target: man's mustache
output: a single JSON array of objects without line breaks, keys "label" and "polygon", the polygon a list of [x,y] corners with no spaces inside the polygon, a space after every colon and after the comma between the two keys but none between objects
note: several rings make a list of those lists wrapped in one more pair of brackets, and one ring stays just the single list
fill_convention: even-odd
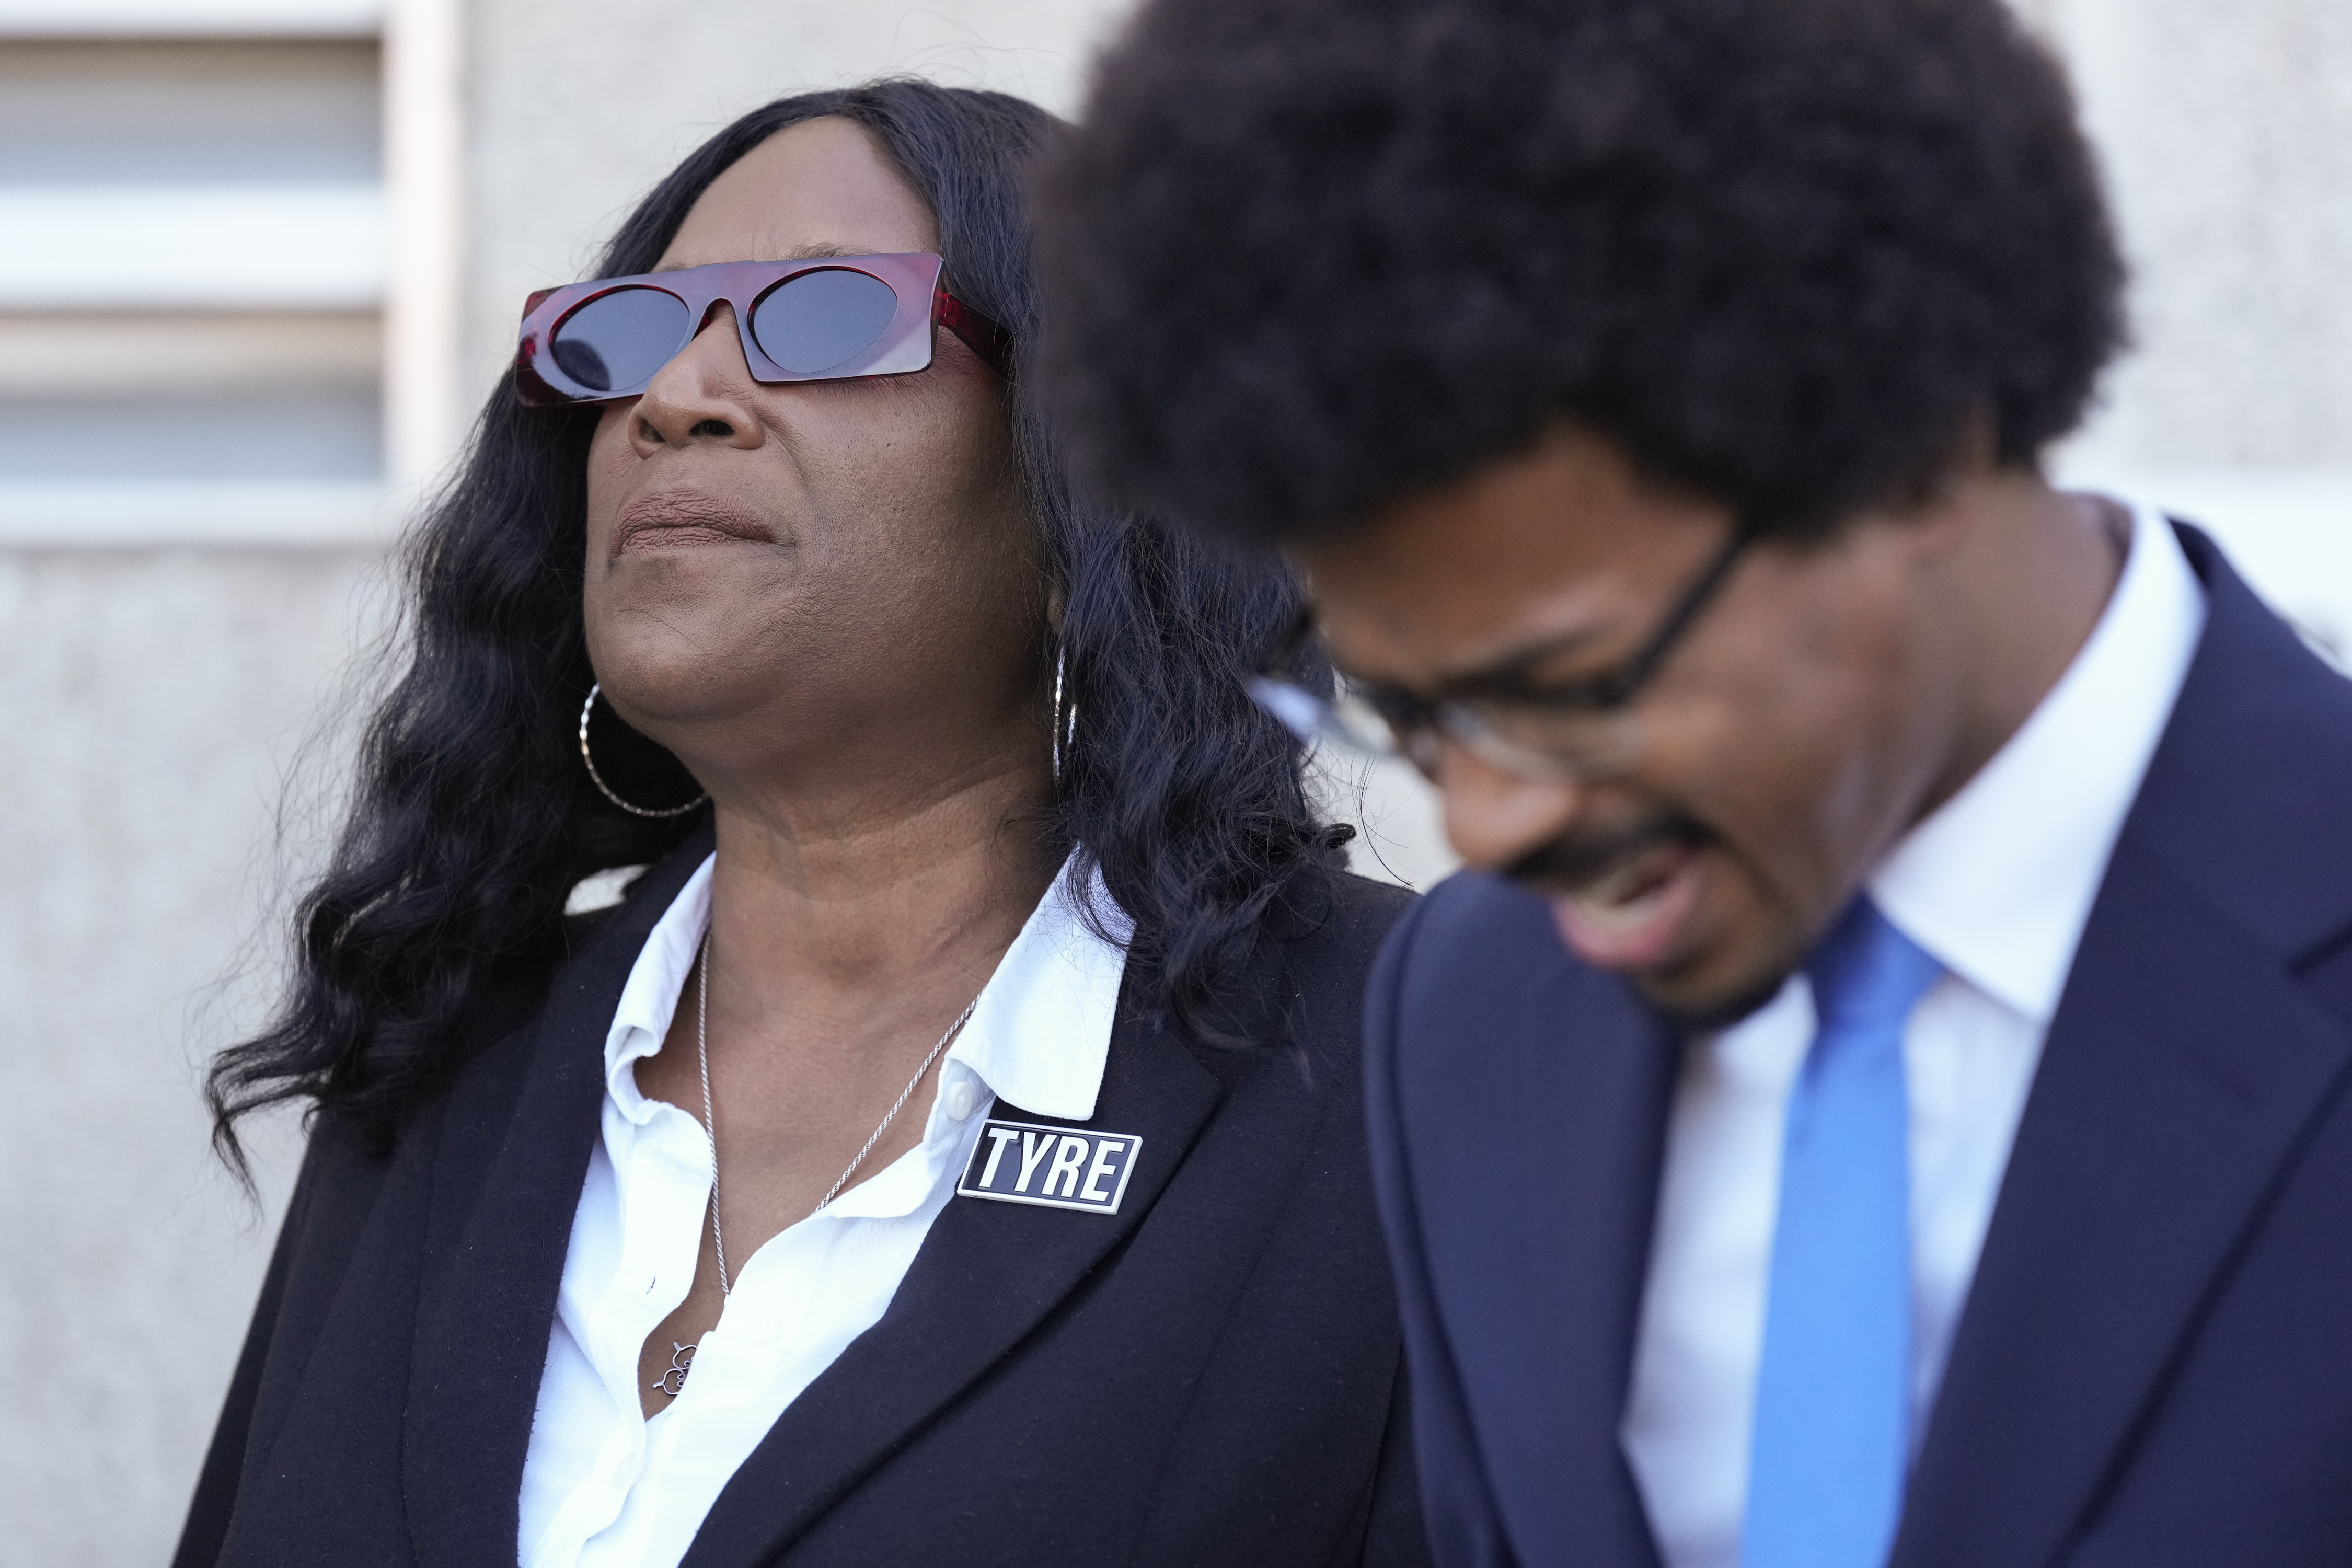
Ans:
[{"label": "man's mustache", "polygon": [[1503,874],[1510,880],[1543,890],[1565,890],[1583,886],[1625,860],[1664,843],[1700,844],[1714,836],[1694,818],[1677,812],[1662,812],[1635,823],[1606,831],[1567,834],[1544,843],[1505,868]]}]

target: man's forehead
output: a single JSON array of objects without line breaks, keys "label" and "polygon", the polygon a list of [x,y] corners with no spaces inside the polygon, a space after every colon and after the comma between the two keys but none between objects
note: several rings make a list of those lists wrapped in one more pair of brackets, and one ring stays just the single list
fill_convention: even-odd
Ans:
[{"label": "man's forehead", "polygon": [[1358,673],[1420,684],[1485,668],[1527,648],[1607,637],[1621,619],[1665,592],[1723,539],[1730,524],[1729,508],[1649,484],[1609,443],[1581,432],[1562,430],[1524,452],[1489,464],[1451,486],[1398,500],[1346,533],[1297,543],[1291,553],[1306,574],[1330,646]]}]

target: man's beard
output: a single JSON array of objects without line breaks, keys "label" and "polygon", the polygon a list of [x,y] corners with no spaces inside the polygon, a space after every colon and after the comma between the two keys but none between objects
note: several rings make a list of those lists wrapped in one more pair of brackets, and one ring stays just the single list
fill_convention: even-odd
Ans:
[{"label": "man's beard", "polygon": [[1716,836],[1692,817],[1673,810],[1661,810],[1625,826],[1596,831],[1569,833],[1541,844],[1504,868],[1505,877],[1547,897],[1570,893],[1598,879],[1611,868],[1663,844],[1680,843],[1696,847],[1712,841]]},{"label": "man's beard", "polygon": [[[1610,870],[1663,844],[1676,843],[1698,849],[1717,841],[1718,836],[1690,816],[1666,808],[1624,826],[1566,834],[1537,847],[1503,869],[1505,878],[1547,898],[1563,897],[1601,879]],[[1695,1000],[1676,994],[1661,994],[1654,984],[1635,973],[1623,976],[1646,1005],[1681,1033],[1715,1032],[1739,1022],[1774,1000],[1802,955],[1799,953],[1769,974],[1756,976],[1725,997]]]}]

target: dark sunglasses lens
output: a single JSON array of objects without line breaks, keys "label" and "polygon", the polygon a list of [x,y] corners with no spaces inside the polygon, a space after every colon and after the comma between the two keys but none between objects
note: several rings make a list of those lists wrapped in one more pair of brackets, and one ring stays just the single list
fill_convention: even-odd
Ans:
[{"label": "dark sunglasses lens", "polygon": [[551,352],[558,367],[576,383],[597,393],[637,384],[650,379],[681,347],[688,330],[688,309],[679,298],[660,289],[633,287],[600,296],[564,319],[555,331]]},{"label": "dark sunglasses lens", "polygon": [[833,368],[868,350],[882,335],[897,311],[897,296],[888,285],[868,274],[831,268],[796,275],[763,298],[753,310],[753,334],[761,349],[782,368],[795,374],[811,374]]}]

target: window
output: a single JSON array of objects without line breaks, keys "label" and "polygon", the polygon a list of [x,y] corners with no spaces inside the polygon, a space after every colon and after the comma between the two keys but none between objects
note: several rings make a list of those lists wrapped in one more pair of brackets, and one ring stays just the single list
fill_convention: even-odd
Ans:
[{"label": "window", "polygon": [[456,261],[448,178],[423,151],[454,144],[454,129],[426,123],[455,89],[403,93],[398,42],[455,32],[424,7],[335,0],[0,0],[0,228],[11,240],[0,252],[0,542],[71,545],[194,541],[364,542],[394,521],[398,491],[436,458],[446,416],[446,360],[418,342],[446,339],[446,310],[418,331]]}]

